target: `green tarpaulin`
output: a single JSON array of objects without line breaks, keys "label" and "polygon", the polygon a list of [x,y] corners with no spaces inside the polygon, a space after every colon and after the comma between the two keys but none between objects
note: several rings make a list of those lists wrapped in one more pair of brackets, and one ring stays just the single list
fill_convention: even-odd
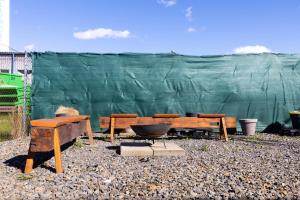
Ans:
[{"label": "green tarpaulin", "polygon": [[184,116],[186,112],[217,113],[222,113],[240,118],[258,118],[258,129],[262,130],[274,122],[289,123],[289,111],[300,108],[300,55],[273,54],[210,56],[187,56],[172,54],[104,54],[82,53],[60,53],[46,52],[46,53],[33,53],[32,115],[33,119],[49,117],[53,117],[56,109],[61,105],[74,107],[82,113],[91,115],[94,130],[99,130],[98,116],[108,116],[112,113],[137,113],[141,116],[151,116],[155,113],[179,113]]}]

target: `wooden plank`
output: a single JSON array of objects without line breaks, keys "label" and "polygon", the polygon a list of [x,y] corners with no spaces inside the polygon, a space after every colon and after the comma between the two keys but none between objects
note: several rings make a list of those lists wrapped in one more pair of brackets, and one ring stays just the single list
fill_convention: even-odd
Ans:
[{"label": "wooden plank", "polygon": [[101,117],[99,118],[100,124],[100,128],[110,128],[110,124],[111,118],[109,117]]},{"label": "wooden plank", "polygon": [[236,128],[236,126],[237,122],[236,117],[225,117],[225,123],[227,128]]},{"label": "wooden plank", "polygon": [[201,118],[220,118],[225,117],[225,114],[204,114],[200,113],[202,114],[198,114],[198,117]]},{"label": "wooden plank", "polygon": [[[128,119],[128,123],[122,122],[123,125],[121,127],[121,122],[119,125],[119,122],[116,128],[128,128],[131,126],[129,125],[140,124],[148,124],[155,123],[155,121],[151,120],[154,118],[150,117],[140,117],[136,119]],[[225,121],[227,129],[228,128],[236,128],[236,118],[234,117],[225,117]],[[103,128],[110,128],[110,117],[100,117],[100,127]],[[196,122],[192,122],[195,120],[193,119],[189,119],[193,117],[188,117],[190,118],[186,119],[187,121],[189,120],[193,121],[190,123],[198,123]],[[164,122],[168,122],[167,120]],[[190,127],[185,127],[188,128]],[[195,127],[198,128],[200,127]],[[126,120],[127,122],[127,119]]]},{"label": "wooden plank", "polygon": [[56,173],[62,173],[63,171],[61,160],[61,153],[60,142],[59,133],[57,128],[55,128],[54,131],[54,151],[55,163]]},{"label": "wooden plank", "polygon": [[[135,125],[139,124],[142,125],[151,124],[170,123],[172,128],[219,128],[219,124],[220,120],[217,118],[203,118],[191,117],[169,118],[162,118],[142,117],[138,117],[136,118],[115,118],[115,123],[114,128],[121,128],[125,129],[130,127],[130,125]],[[100,120],[100,127],[103,128],[110,128],[111,123],[109,117],[101,117]]]},{"label": "wooden plank", "polygon": [[53,144],[53,135],[54,131],[53,128],[46,128],[32,127],[31,136],[30,147],[29,147],[31,152],[46,152],[50,151],[54,149]]},{"label": "wooden plank", "polygon": [[135,114],[111,114],[111,117],[116,118],[133,118],[131,117],[135,118],[133,117],[138,117],[138,115],[134,113]]},{"label": "wooden plank", "polygon": [[[226,126],[225,119],[223,118],[221,118],[221,127],[223,132],[222,132],[226,142],[227,141],[228,141],[227,127]],[[220,133],[221,135],[221,132]]]},{"label": "wooden plank", "polygon": [[89,118],[89,116],[84,115],[81,115],[77,116],[72,116],[58,117],[50,119],[45,119],[31,120],[31,124],[34,128],[35,126],[42,127],[49,127],[53,128],[64,125],[68,123],[79,122],[83,120],[85,120]]},{"label": "wooden plank", "polygon": [[177,118],[181,116],[178,114],[154,114],[153,117],[156,118]]},{"label": "wooden plank", "polygon": [[[114,141],[114,135],[115,123],[115,119],[117,118],[111,118],[110,129],[110,142],[113,143]],[[136,119],[134,118],[125,118],[128,119]],[[121,119],[125,119],[123,118],[118,118]]]},{"label": "wooden plank", "polygon": [[92,130],[90,122],[90,119],[89,119],[85,121],[86,125],[85,128],[86,126],[86,130],[89,140],[89,144],[92,145],[94,143]]},{"label": "wooden plank", "polygon": [[32,171],[34,159],[34,153],[29,150],[31,149],[29,149],[26,161],[24,172],[26,174],[28,174]]}]

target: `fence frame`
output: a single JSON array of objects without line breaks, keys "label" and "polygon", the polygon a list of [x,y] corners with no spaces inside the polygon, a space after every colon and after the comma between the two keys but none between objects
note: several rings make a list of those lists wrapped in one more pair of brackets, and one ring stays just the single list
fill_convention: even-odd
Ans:
[{"label": "fence frame", "polygon": [[[0,52],[0,72],[3,73],[1,72],[12,74],[21,74],[23,78],[23,85],[24,89],[23,96],[23,104],[17,105],[14,109],[19,116],[18,120],[21,120],[21,122],[17,122],[17,120],[14,124],[16,127],[17,123],[19,123],[20,135],[18,134],[16,135],[21,136],[26,136],[30,134],[29,119],[30,121],[30,109],[28,103],[28,98],[32,98],[27,96],[29,95],[28,94],[27,87],[31,85],[31,80],[32,79],[28,80],[29,79],[28,75],[32,69],[31,64],[31,54],[25,51],[26,52]],[[7,111],[8,115],[10,115],[12,111],[8,110]],[[14,137],[13,133],[11,131],[11,136]],[[2,113],[6,111],[5,108],[2,112]],[[12,130],[13,132],[13,127]]]}]

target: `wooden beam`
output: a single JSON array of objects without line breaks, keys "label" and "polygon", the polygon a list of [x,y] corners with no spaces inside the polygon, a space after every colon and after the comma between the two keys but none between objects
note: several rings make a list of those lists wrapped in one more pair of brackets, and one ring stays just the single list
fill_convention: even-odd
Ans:
[{"label": "wooden beam", "polygon": [[[162,118],[142,117],[139,117],[135,118],[122,118],[124,119],[117,118],[116,125],[115,123],[115,128],[129,128],[131,124],[132,125],[139,124],[163,123],[172,123],[172,127],[175,128],[205,128],[200,126],[208,125],[208,121],[209,122],[211,126],[211,123],[221,122],[217,119],[216,121],[214,118],[206,119],[208,118],[187,117],[182,117],[174,119],[175,118]],[[111,118],[109,117],[100,117],[100,127],[103,128],[110,128],[111,122]],[[225,117],[225,121],[227,129],[228,128],[236,128],[236,118],[234,117]],[[213,119],[213,121],[210,120]],[[178,126],[180,127],[175,127]]]},{"label": "wooden beam", "polygon": [[26,158],[26,163],[24,171],[25,174],[28,174],[32,171],[34,159],[34,153],[30,151],[30,147],[29,149],[27,159]]},{"label": "wooden beam", "polygon": [[215,128],[220,130],[220,137],[223,137],[227,142],[228,140],[227,128],[236,128],[236,117],[221,117],[225,115],[215,115],[205,115],[208,117],[180,117],[176,118],[170,117],[171,118],[162,117],[164,118],[144,117],[137,117],[133,118],[131,117],[127,118],[123,116],[119,118],[111,117],[100,117],[100,128],[110,128],[110,140],[113,144],[114,140],[114,129],[117,128],[123,129],[128,128],[132,125],[136,125],[159,124],[163,124],[167,123],[171,124],[171,128]]},{"label": "wooden beam", "polygon": [[228,141],[228,138],[227,129],[224,117],[222,117],[221,120],[221,126],[220,127],[222,128],[222,132],[219,133],[222,133],[225,140],[226,141]]},{"label": "wooden beam", "polygon": [[55,163],[56,173],[62,173],[63,171],[61,159],[61,152],[59,136],[58,128],[55,128],[54,131],[54,140],[53,138],[54,146],[54,151]]},{"label": "wooden beam", "polygon": [[[114,134],[115,124],[116,126],[115,122],[116,118],[112,117],[110,121],[110,142],[113,143],[114,141]],[[129,119],[133,119],[135,118],[131,118]]]},{"label": "wooden beam", "polygon": [[87,119],[86,122],[86,130],[89,140],[89,144],[92,145],[94,143],[92,130],[91,126],[90,119]]}]

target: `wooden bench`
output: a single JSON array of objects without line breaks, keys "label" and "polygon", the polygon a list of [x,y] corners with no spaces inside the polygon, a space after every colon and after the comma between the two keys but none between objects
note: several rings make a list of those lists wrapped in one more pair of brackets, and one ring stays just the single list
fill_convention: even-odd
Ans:
[{"label": "wooden bench", "polygon": [[101,128],[110,128],[110,138],[111,142],[114,142],[114,129],[118,128],[119,129],[125,129],[130,127],[130,125],[134,125],[141,124],[139,125],[151,124],[170,123],[172,128],[215,128],[220,130],[220,139],[224,138],[228,142],[227,128],[236,128],[236,117],[227,117],[223,114],[202,114],[195,117],[181,117],[177,114],[156,114],[152,117],[140,117],[136,114],[113,114],[109,117],[100,117],[99,119]]},{"label": "wooden bench", "polygon": [[58,117],[50,119],[46,119],[32,120],[31,123],[32,128],[31,135],[31,139],[27,158],[24,172],[27,174],[31,172],[33,165],[35,153],[42,152],[48,152],[54,150],[55,164],[56,173],[62,173],[63,171],[61,160],[61,146],[72,141],[85,133],[88,135],[90,145],[93,144],[93,135],[90,122],[90,116],[82,115],[76,116]]}]

